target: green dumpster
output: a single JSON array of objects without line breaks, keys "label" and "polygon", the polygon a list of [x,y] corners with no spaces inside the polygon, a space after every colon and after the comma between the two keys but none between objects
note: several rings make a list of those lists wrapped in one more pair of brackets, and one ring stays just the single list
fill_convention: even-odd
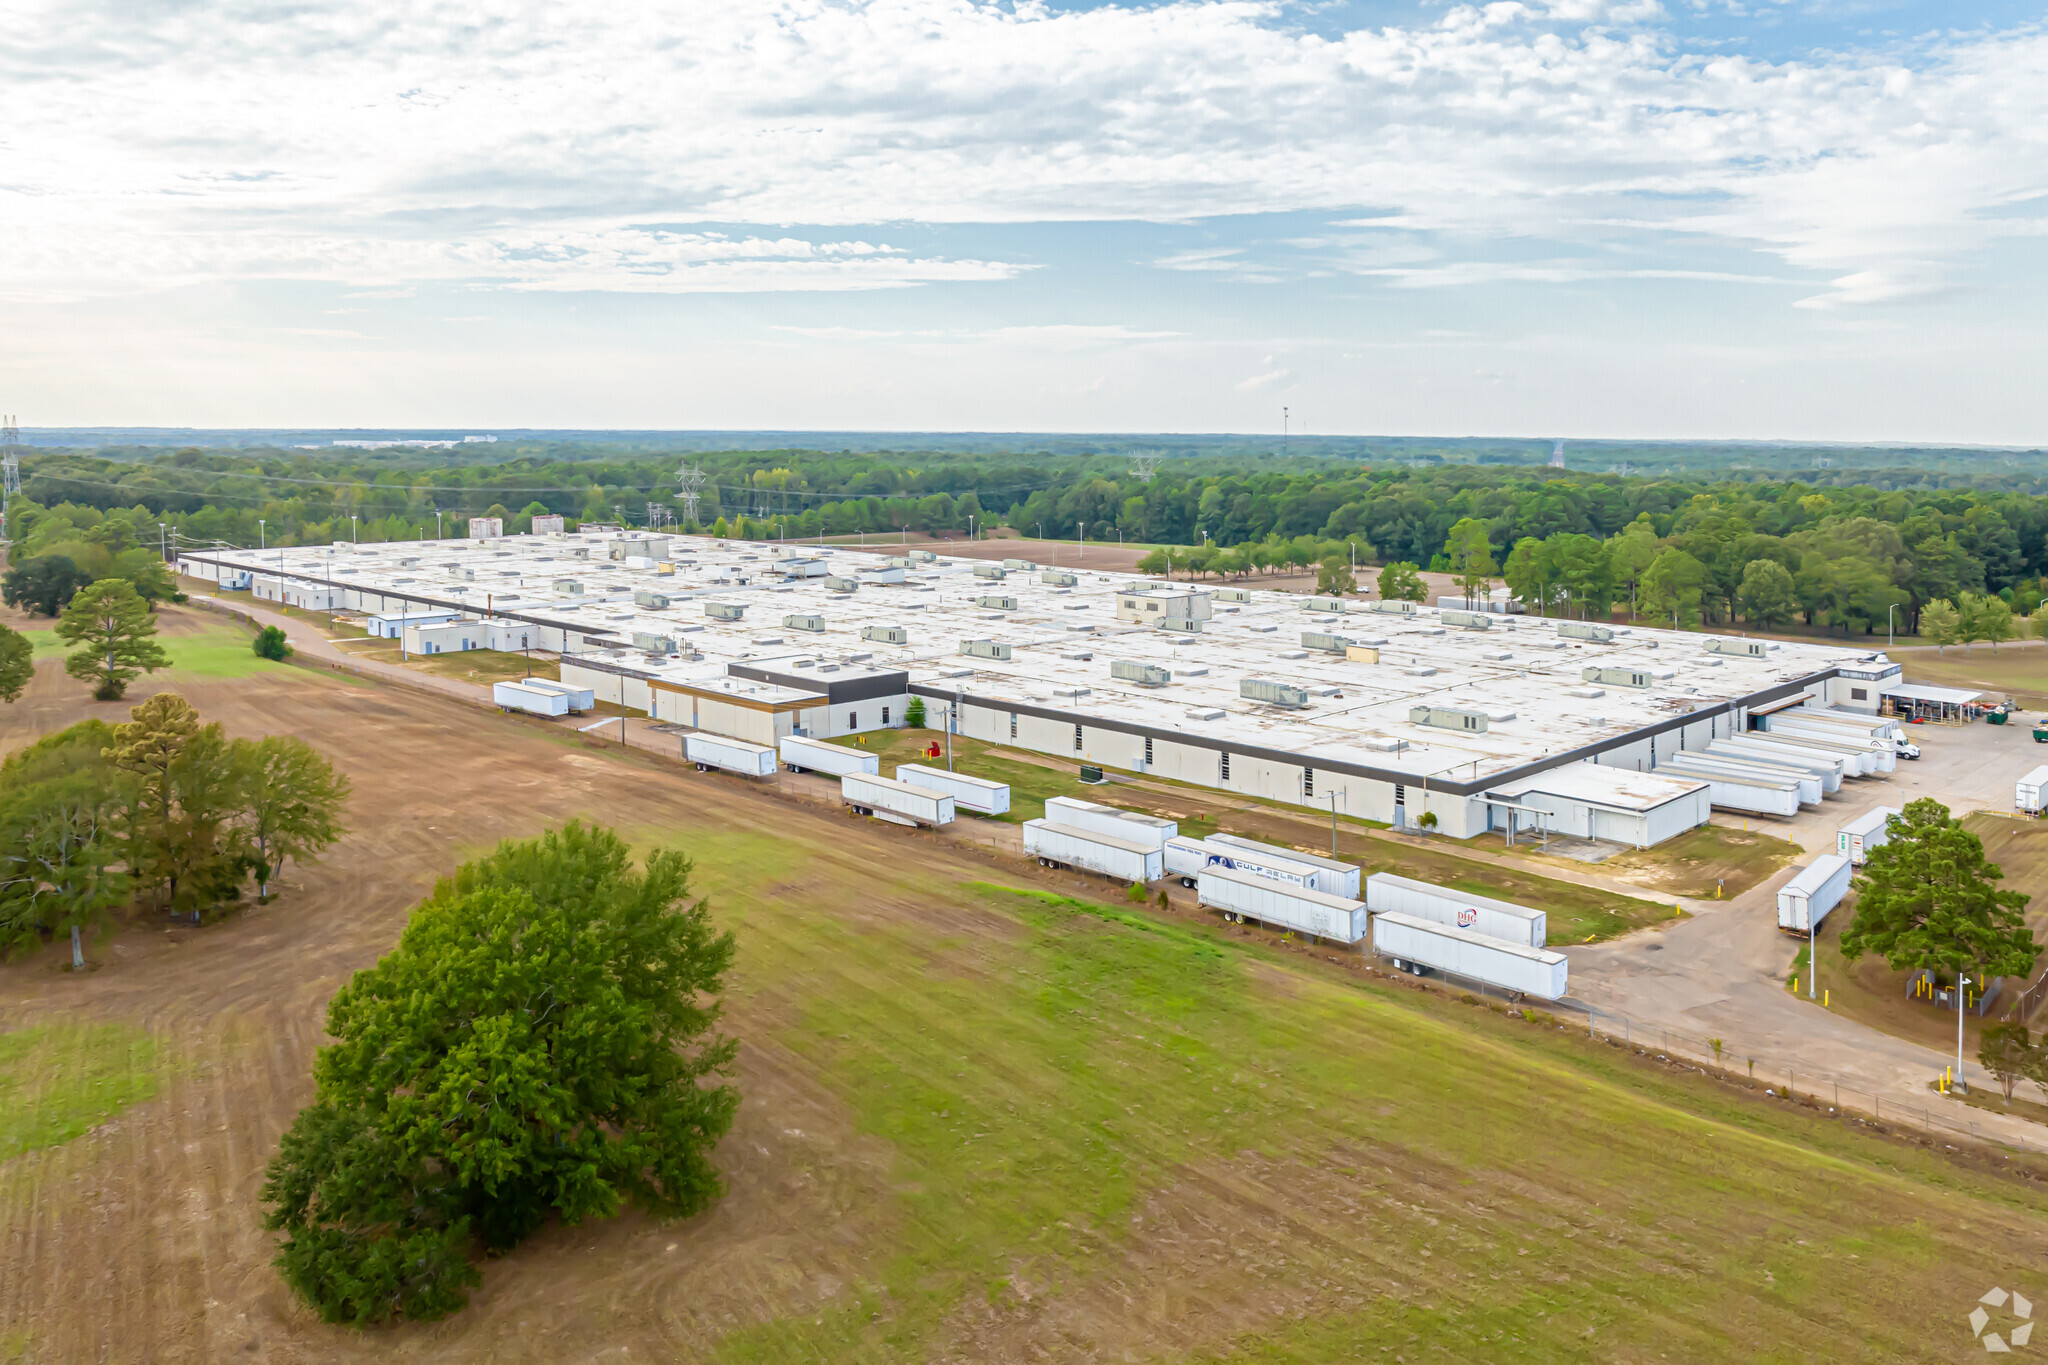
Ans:
[{"label": "green dumpster", "polygon": [[1991,724],[2001,725],[2005,723],[2008,713],[2001,709],[1995,709],[1988,713],[1987,718]]},{"label": "green dumpster", "polygon": [[2033,730],[2033,734],[2034,740],[2038,743],[2048,743],[2048,725],[2036,725]]}]

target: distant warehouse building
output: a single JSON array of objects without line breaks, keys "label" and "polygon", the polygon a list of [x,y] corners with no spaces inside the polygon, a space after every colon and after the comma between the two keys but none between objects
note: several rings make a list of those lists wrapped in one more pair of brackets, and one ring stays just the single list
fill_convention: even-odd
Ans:
[{"label": "distant warehouse building", "polygon": [[[763,543],[595,530],[400,544],[186,553],[179,569],[215,584],[252,574],[257,595],[392,618],[434,644],[556,653],[563,681],[668,723],[769,746],[790,735],[832,739],[901,726],[918,700],[927,726],[1013,748],[1398,826],[1426,825],[1454,837],[1545,832],[1647,847],[1702,823],[1711,806],[1790,815],[1804,801],[1812,762],[1847,773],[1788,720],[1832,712],[1827,733],[1864,723],[1901,690],[1900,666],[1868,650],[1228,587],[1216,589],[1079,568],[1037,572],[916,553],[888,559],[842,546],[808,547],[794,560]],[[1768,716],[1771,744],[1728,747]]]}]

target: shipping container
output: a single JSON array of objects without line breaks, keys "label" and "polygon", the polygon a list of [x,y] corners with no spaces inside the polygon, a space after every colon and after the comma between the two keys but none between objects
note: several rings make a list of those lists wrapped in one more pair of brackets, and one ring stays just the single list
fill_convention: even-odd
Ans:
[{"label": "shipping container", "polygon": [[1506,990],[1549,1000],[1561,999],[1568,989],[1568,961],[1563,953],[1486,937],[1471,931],[1396,912],[1372,914],[1372,946],[1377,953],[1392,958],[1398,967],[1422,967]]},{"label": "shipping container", "polygon": [[1197,878],[1199,904],[1224,911],[1226,919],[1255,922],[1350,945],[1367,937],[1368,915],[1364,902],[1328,894],[1244,870],[1212,866],[1202,869]]},{"label": "shipping container", "polygon": [[1258,852],[1204,840],[1176,836],[1164,845],[1166,874],[1179,878],[1185,886],[1194,887],[1199,874],[1207,868],[1219,868],[1265,877],[1292,886],[1338,894],[1324,887],[1324,870],[1279,851]]},{"label": "shipping container", "polygon": [[493,685],[493,699],[495,704],[506,709],[547,716],[562,716],[568,713],[567,699],[558,693],[526,686],[518,681],[500,681]]},{"label": "shipping container", "polygon": [[1055,797],[1045,801],[1045,818],[1059,825],[1118,837],[1158,849],[1179,832],[1174,821],[1075,798]]},{"label": "shipping container", "polygon": [[957,809],[981,815],[1003,815],[1010,810],[1010,787],[1006,784],[965,774],[919,765],[899,764],[894,773],[897,780],[935,791],[945,792],[953,797]]},{"label": "shipping container", "polygon": [[814,771],[835,776],[851,774],[879,775],[879,757],[873,753],[849,748],[802,736],[785,736],[778,740],[778,756],[783,766],[798,772]]},{"label": "shipping container", "polygon": [[742,740],[692,731],[683,737],[684,760],[694,763],[699,770],[715,769],[752,777],[772,777],[779,769],[776,748]]},{"label": "shipping container", "polygon": [[2048,766],[2039,766],[2029,771],[2017,781],[2015,791],[2015,806],[2017,810],[2030,815],[2038,815],[2048,808]]},{"label": "shipping container", "polygon": [[1022,823],[1023,850],[1046,866],[1080,868],[1127,882],[1151,882],[1163,875],[1163,854],[1161,848],[1115,836],[1061,825],[1042,819]]},{"label": "shipping container", "polygon": [[1361,872],[1358,866],[1289,847],[1277,846],[1225,833],[1208,835],[1205,842],[1245,850],[1255,855],[1264,854],[1315,867],[1322,873],[1315,885],[1317,889],[1329,894],[1353,898],[1360,898]]},{"label": "shipping container", "polygon": [[1398,913],[1475,932],[1489,938],[1541,948],[1547,941],[1547,912],[1391,874],[1377,872],[1365,880],[1365,901],[1374,913]]},{"label": "shipping container", "polygon": [[1781,930],[1802,935],[1817,927],[1842,899],[1849,887],[1852,871],[1850,860],[1834,853],[1818,857],[1780,890],[1777,897],[1778,923]]},{"label": "shipping container", "polygon": [[842,799],[860,813],[894,823],[936,827],[952,823],[956,817],[954,799],[950,794],[919,787],[903,781],[864,774],[842,775]]},{"label": "shipping container", "polygon": [[1852,865],[1861,866],[1867,861],[1868,851],[1888,843],[1888,820],[1901,813],[1898,808],[1880,807],[1850,822],[1838,831],[1837,855],[1848,859]]}]

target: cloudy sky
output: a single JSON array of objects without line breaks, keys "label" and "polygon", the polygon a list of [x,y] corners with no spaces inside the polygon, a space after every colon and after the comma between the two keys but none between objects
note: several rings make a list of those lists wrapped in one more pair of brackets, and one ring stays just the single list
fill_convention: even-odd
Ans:
[{"label": "cloudy sky", "polygon": [[1,36],[0,406],[31,424],[351,425],[1238,431],[1352,433],[1751,437],[2042,443],[2048,434],[2048,8],[2002,0],[1342,0],[1105,5],[947,0],[632,3],[586,0],[23,0]]}]

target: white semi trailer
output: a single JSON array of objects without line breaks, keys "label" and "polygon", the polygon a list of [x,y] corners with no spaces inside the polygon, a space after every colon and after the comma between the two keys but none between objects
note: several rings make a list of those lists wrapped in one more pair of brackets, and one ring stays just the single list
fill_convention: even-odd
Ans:
[{"label": "white semi trailer", "polygon": [[949,794],[918,787],[903,781],[865,774],[848,774],[841,777],[843,799],[858,813],[898,824],[937,827],[952,823],[956,816],[954,798]]},{"label": "white semi trailer", "polygon": [[720,770],[754,778],[774,776],[780,767],[775,747],[694,731],[683,736],[684,758],[701,770]]},{"label": "white semi trailer", "polygon": [[1042,819],[1023,822],[1022,829],[1024,851],[1049,867],[1074,867],[1129,882],[1150,882],[1164,875],[1162,849],[1146,843],[1058,824]]},{"label": "white semi trailer", "polygon": [[1010,787],[1006,784],[963,774],[919,765],[899,764],[895,771],[896,778],[927,789],[947,792],[954,797],[957,809],[983,815],[999,815],[1008,813],[1010,806]]},{"label": "white semi trailer", "polygon": [[520,680],[522,686],[557,693],[566,699],[568,712],[580,714],[593,711],[595,706],[595,693],[593,688],[575,687],[552,679],[529,678]]},{"label": "white semi trailer", "polygon": [[530,687],[518,681],[501,681],[493,684],[493,702],[504,709],[551,717],[563,716],[568,713],[567,700],[558,693]]},{"label": "white semi trailer", "polygon": [[[1801,804],[1818,804],[1822,798],[1818,778],[1801,778],[1793,774],[1711,757],[1692,751],[1682,751],[1659,761],[1658,769],[1707,782],[1721,781],[1749,787],[1770,788],[1790,784],[1794,794],[1793,809],[1784,813],[1793,814]],[[1721,804],[1718,798],[1710,796],[1712,804]]]},{"label": "white semi trailer", "polygon": [[1279,850],[1259,851],[1214,842],[1177,836],[1167,841],[1163,850],[1166,875],[1179,877],[1185,886],[1194,887],[1201,872],[1213,866],[1248,872],[1294,886],[1322,890],[1321,869],[1285,856]]},{"label": "white semi trailer", "polygon": [[1095,832],[1160,848],[1178,833],[1177,824],[1172,821],[1070,797],[1055,797],[1045,801],[1045,819],[1064,827]]},{"label": "white semi trailer", "polygon": [[[1839,779],[1862,776],[1866,771],[1865,760],[1843,751],[1803,746],[1788,740],[1778,741],[1752,735],[1738,735],[1711,741],[1707,747],[1709,753],[1725,753],[1736,756],[1746,755],[1774,761],[1790,763],[1833,774],[1839,787]],[[1873,760],[1875,751],[1868,752]]]},{"label": "white semi trailer", "polygon": [[1355,865],[1294,849],[1266,844],[1230,834],[1218,833],[1207,836],[1206,843],[1244,849],[1256,854],[1268,854],[1317,868],[1323,873],[1313,885],[1325,893],[1357,899],[1360,894],[1361,870]]},{"label": "white semi trailer", "polygon": [[1802,781],[1810,779],[1818,783],[1822,795],[1839,791],[1842,781],[1843,764],[1841,760],[1822,755],[1800,758],[1733,747],[1733,741],[1715,740],[1701,753],[1710,760],[1723,760],[1774,771],[1782,771]]},{"label": "white semi trailer", "polygon": [[1556,1000],[1566,995],[1569,963],[1563,953],[1494,939],[1478,933],[1395,912],[1372,914],[1372,946],[1377,953],[1394,959],[1396,967],[1423,967],[1541,999]]},{"label": "white semi trailer", "polygon": [[1376,873],[1365,879],[1366,903],[1375,914],[1389,911],[1474,932],[1490,938],[1541,949],[1547,941],[1547,912],[1386,873]]},{"label": "white semi trailer", "polygon": [[778,740],[778,753],[782,765],[796,772],[812,771],[843,777],[850,774],[879,775],[879,759],[875,754],[798,736],[785,736]]},{"label": "white semi trailer", "polygon": [[1852,873],[1850,859],[1828,853],[1817,858],[1782,888],[1777,896],[1778,926],[1783,932],[1808,935],[1843,898],[1848,889]]},{"label": "white semi trailer", "polygon": [[1209,866],[1198,874],[1198,901],[1202,905],[1222,910],[1227,918],[1253,921],[1351,945],[1366,937],[1368,930],[1368,913],[1364,902],[1282,882],[1246,870]]},{"label": "white semi trailer", "polygon": [[2048,806],[2048,766],[2037,766],[2017,780],[2015,788],[2015,808],[2025,814],[2039,816]]},{"label": "white semi trailer", "polygon": [[1888,842],[1888,819],[1901,813],[1898,808],[1879,807],[1842,827],[1838,832],[1837,855],[1848,859],[1852,865],[1859,866],[1866,862],[1869,851]]}]

